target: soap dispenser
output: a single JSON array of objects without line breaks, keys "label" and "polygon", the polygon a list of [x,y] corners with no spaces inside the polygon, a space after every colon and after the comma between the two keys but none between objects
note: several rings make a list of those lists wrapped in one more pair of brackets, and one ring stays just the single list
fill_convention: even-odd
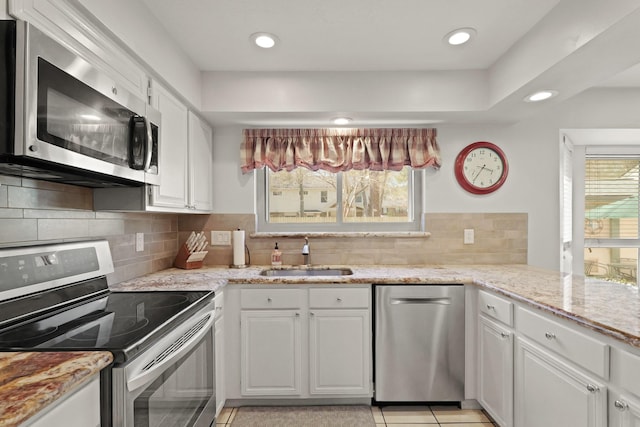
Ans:
[{"label": "soap dispenser", "polygon": [[282,254],[278,247],[278,245],[276,241],[274,250],[272,251],[271,258],[271,265],[275,267],[281,266],[282,264]]}]

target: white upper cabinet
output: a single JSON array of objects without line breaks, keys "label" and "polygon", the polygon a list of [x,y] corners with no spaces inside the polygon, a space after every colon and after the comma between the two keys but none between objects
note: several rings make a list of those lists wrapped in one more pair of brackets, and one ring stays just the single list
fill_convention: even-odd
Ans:
[{"label": "white upper cabinet", "polygon": [[211,127],[192,112],[190,110],[188,119],[189,149],[189,199],[188,208],[197,211],[211,211],[213,207],[212,204],[212,181],[213,177],[212,168],[212,139],[213,135]]},{"label": "white upper cabinet", "polygon": [[160,177],[160,185],[152,187],[151,200],[151,205],[158,207],[164,207],[182,210],[187,206],[188,192],[188,108],[162,86],[154,84],[154,95],[152,99],[152,104],[161,114],[159,165]]}]

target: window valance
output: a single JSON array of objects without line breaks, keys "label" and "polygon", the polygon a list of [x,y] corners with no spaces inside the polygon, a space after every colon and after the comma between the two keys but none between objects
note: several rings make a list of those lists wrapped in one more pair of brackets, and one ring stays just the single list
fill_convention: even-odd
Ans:
[{"label": "window valance", "polygon": [[436,128],[338,128],[330,129],[245,129],[241,150],[241,168],[244,173],[266,166],[274,171],[285,170],[289,171],[301,166],[314,171],[319,169],[335,172],[353,169],[388,170],[399,170],[408,165],[416,169],[431,167],[440,168],[440,153],[436,138]]}]

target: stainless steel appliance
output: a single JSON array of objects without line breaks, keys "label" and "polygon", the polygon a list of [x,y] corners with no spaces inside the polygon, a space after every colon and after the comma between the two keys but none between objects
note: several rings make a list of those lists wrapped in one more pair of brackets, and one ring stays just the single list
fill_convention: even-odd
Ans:
[{"label": "stainless steel appliance", "polygon": [[113,269],[108,242],[98,240],[0,249],[0,351],[41,351],[106,350],[114,353],[114,364],[101,372],[101,425],[119,427],[210,427],[215,420],[214,292],[204,291],[113,292],[109,290],[106,277]]},{"label": "stainless steel appliance", "polygon": [[0,70],[0,173],[90,187],[139,186],[146,183],[159,185],[158,155],[160,113],[150,107],[144,98],[135,96],[74,52],[58,43],[25,21],[0,20],[0,56],[3,60]]},{"label": "stainless steel appliance", "polygon": [[464,287],[460,285],[386,285],[375,287],[375,370],[374,374],[375,400],[379,402],[461,402],[464,398]]}]

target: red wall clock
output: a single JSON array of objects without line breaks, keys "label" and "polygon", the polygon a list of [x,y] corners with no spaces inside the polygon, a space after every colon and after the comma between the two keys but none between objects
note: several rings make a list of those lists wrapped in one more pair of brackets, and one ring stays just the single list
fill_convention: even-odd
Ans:
[{"label": "red wall clock", "polygon": [[494,192],[504,184],[508,174],[508,163],[505,154],[499,147],[492,143],[488,142],[474,142],[463,149],[458,155],[454,164],[456,178],[461,187],[467,191],[474,194],[488,194]]}]

